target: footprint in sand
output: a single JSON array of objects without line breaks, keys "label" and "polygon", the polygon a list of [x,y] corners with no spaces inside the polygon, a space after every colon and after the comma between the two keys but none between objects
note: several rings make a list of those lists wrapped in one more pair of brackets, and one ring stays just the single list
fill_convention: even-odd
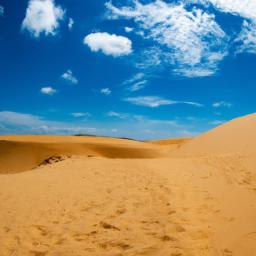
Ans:
[{"label": "footprint in sand", "polygon": [[100,226],[105,229],[109,229],[116,230],[120,231],[120,229],[116,227],[115,226],[105,222],[100,222]]}]

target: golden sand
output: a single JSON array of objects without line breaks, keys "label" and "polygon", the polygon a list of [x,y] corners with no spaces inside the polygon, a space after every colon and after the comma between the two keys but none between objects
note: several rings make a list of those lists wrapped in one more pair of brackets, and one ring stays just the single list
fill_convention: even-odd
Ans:
[{"label": "golden sand", "polygon": [[0,136],[0,256],[77,256],[90,255],[95,256],[209,256],[253,256],[256,251],[256,115],[254,114],[230,122],[194,139],[167,140],[147,143],[120,139],[93,137],[51,136]]}]

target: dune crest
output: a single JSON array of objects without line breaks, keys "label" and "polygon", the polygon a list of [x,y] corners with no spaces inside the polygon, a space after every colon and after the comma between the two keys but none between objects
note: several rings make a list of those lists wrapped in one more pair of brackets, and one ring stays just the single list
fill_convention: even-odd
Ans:
[{"label": "dune crest", "polygon": [[75,155],[80,156],[114,158],[124,158],[128,159],[141,158],[156,158],[164,155],[158,146],[136,141],[124,139],[119,139],[102,137],[74,136],[46,136],[29,135],[25,136],[0,136],[0,174],[9,173],[16,173],[32,169],[36,167],[46,160],[52,157],[66,156],[67,157]]},{"label": "dune crest", "polygon": [[251,114],[243,117],[237,118],[218,127],[204,134],[199,136],[188,142],[182,145],[174,154],[180,155],[184,155],[197,156],[201,155],[218,154],[255,154],[256,152],[256,114]]}]

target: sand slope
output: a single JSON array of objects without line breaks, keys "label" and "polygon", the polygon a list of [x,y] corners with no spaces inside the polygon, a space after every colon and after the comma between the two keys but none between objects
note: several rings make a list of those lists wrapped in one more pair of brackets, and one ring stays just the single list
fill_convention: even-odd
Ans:
[{"label": "sand slope", "polygon": [[163,152],[157,146],[146,143],[129,140],[99,137],[73,136],[0,136],[0,173],[13,173],[20,172],[34,168],[41,164],[45,160],[51,157],[58,156],[66,156],[79,155],[91,157],[96,156],[111,158],[154,158],[163,155]]},{"label": "sand slope", "polygon": [[[134,141],[105,138],[83,138],[60,136],[25,136],[1,137],[0,152],[0,167],[2,171],[0,177],[0,256],[7,256],[115,256],[253,256],[256,249],[256,135],[255,114],[234,120],[192,140],[172,140],[144,143]],[[42,160],[60,154],[73,156],[54,163],[50,162],[35,168]],[[33,169],[28,171],[30,165]]]},{"label": "sand slope", "polygon": [[202,135],[197,137],[181,146],[176,152],[181,155],[194,155],[221,154],[228,154],[232,153],[239,154],[245,154],[256,153],[256,114],[252,114],[247,116],[238,118],[233,120],[210,131]]}]

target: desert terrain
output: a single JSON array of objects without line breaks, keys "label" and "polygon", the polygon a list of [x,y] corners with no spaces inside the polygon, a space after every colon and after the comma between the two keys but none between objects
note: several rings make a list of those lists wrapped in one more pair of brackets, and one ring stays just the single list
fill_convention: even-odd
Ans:
[{"label": "desert terrain", "polygon": [[113,138],[77,136],[40,136],[32,135],[0,136],[0,256],[143,256],[254,256],[256,251],[256,113],[233,120],[197,137],[143,142]]}]

